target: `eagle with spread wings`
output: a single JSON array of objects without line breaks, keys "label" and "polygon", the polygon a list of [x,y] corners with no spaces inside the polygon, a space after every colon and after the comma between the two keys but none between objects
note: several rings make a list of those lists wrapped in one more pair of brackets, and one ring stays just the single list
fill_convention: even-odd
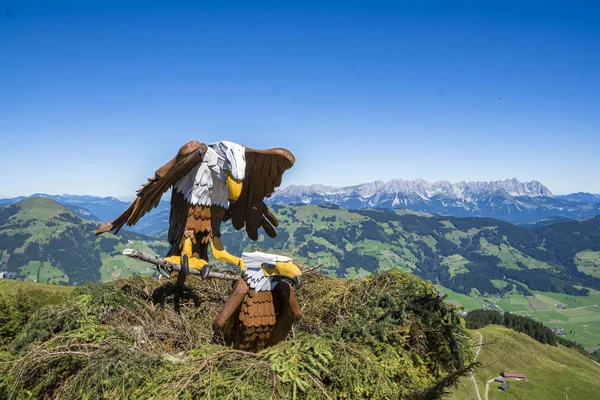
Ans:
[{"label": "eagle with spread wings", "polygon": [[216,259],[233,264],[244,270],[244,260],[225,251],[221,241],[220,225],[224,221],[231,220],[233,227],[238,230],[245,228],[250,239],[257,240],[260,227],[270,237],[275,237],[278,221],[265,204],[265,198],[270,197],[281,183],[283,173],[294,165],[295,159],[291,152],[282,148],[256,150],[232,142],[222,141],[206,145],[197,141],[191,141],[182,146],[176,156],[156,171],[155,176],[138,190],[135,200],[120,216],[100,227],[96,235],[108,232],[117,233],[124,225],[133,226],[143,216],[158,205],[164,192],[172,189],[171,205],[168,238],[170,246],[166,259],[177,264],[188,263],[191,268],[208,269],[208,246],[211,246],[213,255]]}]

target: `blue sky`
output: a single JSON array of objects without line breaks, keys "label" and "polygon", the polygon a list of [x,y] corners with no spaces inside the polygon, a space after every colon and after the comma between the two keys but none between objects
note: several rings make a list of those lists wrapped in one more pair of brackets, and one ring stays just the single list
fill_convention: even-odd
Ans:
[{"label": "blue sky", "polygon": [[581,191],[600,192],[600,3],[594,1],[496,2],[351,2],[306,1],[302,2],[152,2],[0,0],[0,198],[40,192],[106,195],[127,198],[184,143],[193,139],[205,142],[232,140],[255,148],[286,147],[296,155],[297,165],[284,176],[284,185],[319,183],[339,186],[393,178],[460,181],[505,179],[540,180],[556,193]]}]

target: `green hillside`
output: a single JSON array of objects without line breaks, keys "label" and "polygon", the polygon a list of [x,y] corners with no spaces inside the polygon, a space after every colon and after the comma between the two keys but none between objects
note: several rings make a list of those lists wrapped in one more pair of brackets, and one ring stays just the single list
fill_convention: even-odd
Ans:
[{"label": "green hillside", "polygon": [[[482,399],[484,399],[486,382],[498,376],[503,370],[527,373],[527,381],[508,380],[510,387],[506,392],[499,389],[499,383],[493,381],[489,386],[489,399],[559,400],[570,399],[596,399],[600,390],[600,366],[576,351],[560,345],[556,347],[539,343],[522,333],[518,333],[498,325],[490,325],[472,332],[472,345],[475,349],[480,341],[479,332],[483,336],[482,347],[477,359],[482,365],[475,370],[474,376]],[[448,398],[454,400],[477,400],[474,384],[470,378],[462,377],[457,387]]]},{"label": "green hillside", "polygon": [[25,293],[29,298],[33,299],[38,306],[51,305],[55,305],[60,303],[69,295],[73,292],[74,287],[56,285],[42,284],[31,282],[27,282],[11,280],[2,280],[0,283],[0,296],[14,297],[20,292]]},{"label": "green hillside", "polygon": [[[57,398],[79,398],[86,393],[96,399],[101,390],[106,398],[149,398],[160,395],[172,395],[181,390],[190,375],[196,373],[198,378],[185,388],[183,393],[202,397],[213,381],[218,382],[230,373],[239,375],[252,365],[258,369],[236,388],[234,379],[224,381],[224,388],[233,388],[234,398],[242,398],[257,387],[251,382],[262,382],[264,373],[276,379],[276,389],[282,397],[293,387],[260,367],[273,353],[266,352],[258,358],[236,354],[210,342],[209,324],[229,290],[229,284],[203,282],[193,276],[189,278],[184,302],[188,304],[178,315],[173,309],[172,282],[135,277],[107,285],[76,288],[15,281],[0,283],[0,299],[14,297],[21,292],[40,301],[29,313],[14,334],[3,355],[5,361],[18,360],[0,365],[6,380],[0,379],[0,396],[7,396],[7,385],[30,385],[32,396],[40,390],[51,390]],[[394,336],[384,332],[391,326],[385,319],[374,324],[381,312],[396,304],[387,300],[373,308],[382,289],[393,296],[403,310],[402,325],[410,332],[404,340],[414,334],[410,327],[419,325],[429,341],[434,339],[433,333],[445,330],[433,328],[439,323],[433,287],[409,274],[392,274],[361,282],[334,280],[311,272],[299,294],[306,313],[297,330],[297,337],[277,348],[288,352],[298,346],[303,351],[324,351],[321,347],[310,349],[316,342],[321,346],[329,343],[318,336],[333,323],[329,316],[339,315],[334,330],[348,337],[346,351],[366,351],[368,346],[380,345],[378,335],[383,333],[389,346]],[[543,345],[527,336],[497,325],[490,325],[476,331],[463,331],[457,318],[448,314],[441,326],[452,326],[457,337],[472,336],[470,343],[459,341],[465,364],[473,360],[482,333],[482,348],[476,359],[481,365],[475,369],[474,376],[483,400],[487,381],[506,370],[524,372],[529,376],[527,382],[509,381],[510,389],[503,393],[495,382],[489,384],[489,399],[593,399],[600,388],[600,366],[576,351],[562,346]],[[404,359],[400,367],[403,371],[398,389],[404,391],[433,382],[430,378],[419,380],[410,372],[419,365]],[[445,398],[452,400],[477,399],[473,382],[465,375]],[[340,313],[358,293],[369,294],[371,300],[360,300],[354,313]],[[356,353],[352,361],[355,367],[347,372],[352,374],[368,366],[361,364],[367,354]],[[298,390],[298,398],[310,398],[318,388],[311,383],[305,392]],[[202,371],[199,367],[204,361],[218,363],[219,369]],[[21,366],[31,373],[44,369],[44,375],[17,376]],[[326,358],[329,374],[338,367],[333,358]],[[351,378],[360,380],[375,372],[372,364],[364,375]],[[11,392],[13,398],[26,398],[25,391]],[[408,351],[419,352],[419,346],[406,342]],[[437,351],[428,360],[441,360],[444,353]],[[218,357],[213,361],[210,355],[220,353],[232,363]],[[346,296],[345,305],[340,309],[338,296]],[[380,381],[365,380],[361,384],[370,385]],[[52,308],[40,310],[42,304],[51,304]],[[214,386],[214,396],[218,398],[219,386]],[[331,375],[324,375],[320,377],[326,383]],[[423,326],[426,316],[434,318]],[[46,329],[55,329],[53,334],[44,333]],[[426,298],[434,303],[428,309]],[[242,370],[229,369],[238,364]],[[363,398],[360,393],[348,397]],[[42,359],[40,366],[31,363]],[[94,383],[101,377],[103,385]],[[60,368],[66,375],[57,374]]]},{"label": "green hillside", "polygon": [[164,251],[165,243],[149,241],[141,235],[125,232],[119,236],[107,235],[96,237],[93,233],[99,225],[83,219],[74,213],[51,199],[41,197],[24,199],[18,203],[0,208],[0,270],[16,274],[28,281],[75,285],[90,281],[94,282],[134,275],[153,275],[154,269],[144,263],[132,260],[125,262],[121,252],[125,246],[139,249],[155,255],[155,250]]}]

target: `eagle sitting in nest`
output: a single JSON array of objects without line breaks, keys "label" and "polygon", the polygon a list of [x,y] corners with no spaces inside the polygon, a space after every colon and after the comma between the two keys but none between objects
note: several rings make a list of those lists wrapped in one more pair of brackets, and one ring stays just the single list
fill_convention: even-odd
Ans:
[{"label": "eagle sitting in nest", "polygon": [[301,318],[302,312],[295,294],[295,290],[301,286],[301,272],[289,257],[258,252],[242,253],[245,266],[242,279],[238,280],[234,290],[217,316],[213,324],[213,330],[217,333],[222,333],[226,343],[237,349],[255,352],[276,344],[285,339],[290,331],[293,324]]}]

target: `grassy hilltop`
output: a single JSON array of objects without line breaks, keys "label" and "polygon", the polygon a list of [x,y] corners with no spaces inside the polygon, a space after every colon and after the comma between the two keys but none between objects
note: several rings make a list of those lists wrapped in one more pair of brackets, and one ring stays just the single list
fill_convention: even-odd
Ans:
[{"label": "grassy hilltop", "polygon": [[9,300],[7,309],[22,313],[27,306],[29,318],[22,319],[18,329],[3,333],[4,345],[0,345],[0,399],[86,399],[223,398],[254,399],[282,398],[313,399],[317,398],[382,399],[402,398],[423,399],[437,398],[459,376],[467,372],[464,367],[473,356],[459,314],[441,301],[433,285],[410,274],[394,271],[361,280],[334,279],[313,271],[304,275],[305,283],[297,293],[304,314],[288,340],[257,354],[234,350],[221,344],[220,338],[214,336],[211,327],[213,319],[231,290],[231,283],[220,281],[202,281],[195,277],[188,277],[182,303],[174,303],[174,281],[135,277],[111,283],[74,288],[73,293],[58,304],[43,307],[33,304],[16,307],[19,302]]}]

